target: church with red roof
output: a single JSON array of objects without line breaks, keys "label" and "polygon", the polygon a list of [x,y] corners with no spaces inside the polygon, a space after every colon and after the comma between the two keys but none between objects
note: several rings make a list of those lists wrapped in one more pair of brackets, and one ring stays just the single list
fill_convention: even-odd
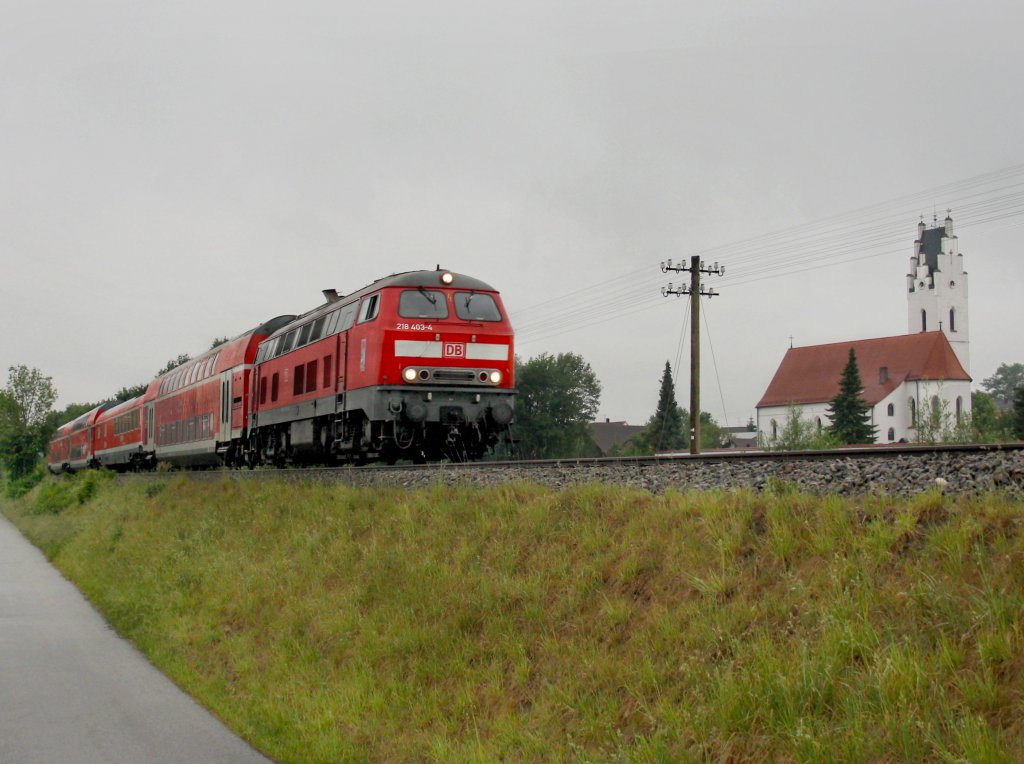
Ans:
[{"label": "church with red roof", "polygon": [[945,418],[945,425],[950,428],[971,412],[967,310],[967,277],[950,216],[944,226],[928,229],[921,221],[908,276],[908,334],[895,336],[789,348],[757,407],[758,433],[769,443],[780,436],[792,406],[819,428],[829,427],[828,405],[839,392],[840,377],[853,348],[863,386],[861,396],[871,410],[871,422],[876,429],[876,443],[911,442],[919,439],[919,419],[934,412]]}]

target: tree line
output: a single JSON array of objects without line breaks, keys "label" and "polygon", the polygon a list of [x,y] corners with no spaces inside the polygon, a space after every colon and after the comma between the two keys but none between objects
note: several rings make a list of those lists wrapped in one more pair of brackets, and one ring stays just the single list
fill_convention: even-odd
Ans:
[{"label": "tree line", "polygon": [[[601,385],[590,364],[578,354],[568,352],[555,355],[543,354],[525,361],[516,358],[516,385],[518,391],[514,431],[517,453],[524,458],[580,458],[600,455],[600,451],[590,431],[599,409]],[[670,363],[666,362],[660,383],[658,405],[640,433],[612,449],[608,455],[643,455],[688,449],[690,444],[689,412],[677,404]],[[714,447],[721,445],[724,431],[708,412],[701,412],[701,446]]]}]

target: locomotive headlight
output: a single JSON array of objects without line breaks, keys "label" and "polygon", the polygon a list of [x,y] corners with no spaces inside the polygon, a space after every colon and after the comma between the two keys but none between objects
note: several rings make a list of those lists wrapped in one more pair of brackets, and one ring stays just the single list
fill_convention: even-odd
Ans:
[{"label": "locomotive headlight", "polygon": [[454,280],[454,275],[450,272],[446,271],[441,274],[440,278],[442,285],[451,285]]},{"label": "locomotive headlight", "polygon": [[403,377],[407,382],[411,382],[415,381],[418,375],[418,371],[412,367],[406,367],[403,372]]},{"label": "locomotive headlight", "polygon": [[501,383],[502,379],[502,374],[499,370],[495,370],[490,372],[489,377],[491,384],[497,385]]}]

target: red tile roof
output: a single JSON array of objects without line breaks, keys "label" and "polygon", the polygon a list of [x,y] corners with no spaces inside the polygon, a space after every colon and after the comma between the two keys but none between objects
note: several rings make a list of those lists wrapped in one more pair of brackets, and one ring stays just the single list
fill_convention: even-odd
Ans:
[{"label": "red tile roof", "polygon": [[[841,374],[848,360],[850,347],[854,349],[863,387],[862,397],[867,404],[875,405],[906,380],[957,380],[970,381],[970,377],[959,362],[945,334],[940,331],[934,331],[890,337],[843,342],[789,349],[757,407],[828,402],[838,394]],[[882,367],[887,367],[887,379],[881,373]]]}]

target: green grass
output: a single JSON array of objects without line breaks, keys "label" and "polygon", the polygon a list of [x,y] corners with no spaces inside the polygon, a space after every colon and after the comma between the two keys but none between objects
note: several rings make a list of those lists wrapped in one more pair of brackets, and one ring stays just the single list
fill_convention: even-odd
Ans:
[{"label": "green grass", "polygon": [[558,492],[521,483],[485,489],[439,487],[410,491],[285,484],[193,483],[169,477],[166,483],[121,486],[87,475],[68,480],[48,479],[19,500],[2,499],[2,508],[155,664],[269,756],[287,762],[434,761],[438,762],[935,761],[1024,761],[1024,503],[1001,496],[953,500],[932,492],[912,500],[816,498],[780,488],[762,496],[745,492],[650,495],[641,491],[592,486]]}]

